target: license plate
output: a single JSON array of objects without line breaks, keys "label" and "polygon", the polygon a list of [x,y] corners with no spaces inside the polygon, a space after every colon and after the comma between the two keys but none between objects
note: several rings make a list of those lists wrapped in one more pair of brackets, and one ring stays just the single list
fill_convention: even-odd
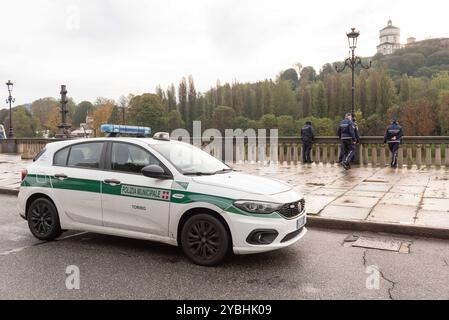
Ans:
[{"label": "license plate", "polygon": [[302,217],[301,218],[297,220],[297,228],[298,230],[302,228],[305,225],[306,221],[306,217],[304,216]]}]

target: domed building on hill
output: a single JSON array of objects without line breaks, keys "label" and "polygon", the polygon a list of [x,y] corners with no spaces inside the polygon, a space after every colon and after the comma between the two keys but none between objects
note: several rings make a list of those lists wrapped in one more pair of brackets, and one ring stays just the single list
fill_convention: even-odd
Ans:
[{"label": "domed building on hill", "polygon": [[380,31],[380,43],[377,47],[377,52],[384,55],[388,55],[393,53],[394,51],[403,47],[400,42],[400,28],[393,26],[392,22],[390,19],[387,26]]}]

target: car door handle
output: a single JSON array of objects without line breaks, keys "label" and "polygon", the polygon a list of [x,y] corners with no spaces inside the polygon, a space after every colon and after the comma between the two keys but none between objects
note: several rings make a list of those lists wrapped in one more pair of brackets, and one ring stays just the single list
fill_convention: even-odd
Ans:
[{"label": "car door handle", "polygon": [[121,181],[114,179],[108,179],[104,180],[104,183],[111,185],[120,185],[121,183]]},{"label": "car door handle", "polygon": [[55,176],[54,174],[55,178],[60,179],[58,180],[63,180],[68,179],[68,176],[64,174],[55,174]]}]

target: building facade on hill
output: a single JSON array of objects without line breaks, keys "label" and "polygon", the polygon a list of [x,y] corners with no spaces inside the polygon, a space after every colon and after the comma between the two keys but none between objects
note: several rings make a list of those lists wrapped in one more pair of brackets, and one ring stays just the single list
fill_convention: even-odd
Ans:
[{"label": "building facade on hill", "polygon": [[397,50],[403,48],[417,46],[424,44],[432,44],[440,46],[440,47],[449,49],[449,38],[430,38],[423,40],[418,40],[414,37],[408,37],[406,40],[406,44],[401,44],[401,31],[399,27],[393,26],[392,22],[393,21],[389,20],[387,26],[380,31],[380,43],[377,47],[377,53],[379,54],[388,55],[392,54]]},{"label": "building facade on hill", "polygon": [[384,55],[388,55],[394,53],[398,49],[402,48],[403,46],[400,41],[400,28],[393,26],[392,22],[390,19],[387,26],[380,31],[380,43],[377,47],[377,52]]}]

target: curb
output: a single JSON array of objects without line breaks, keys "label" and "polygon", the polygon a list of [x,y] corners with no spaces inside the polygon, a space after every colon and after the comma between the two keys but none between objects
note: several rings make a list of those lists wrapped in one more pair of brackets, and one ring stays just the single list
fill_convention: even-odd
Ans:
[{"label": "curb", "polygon": [[426,227],[402,224],[397,224],[373,222],[367,221],[344,220],[309,216],[307,218],[307,226],[313,228],[318,228],[342,230],[361,231],[380,233],[387,233],[421,237],[444,239],[449,240],[449,229],[445,229],[430,227]]},{"label": "curb", "polygon": [[17,189],[5,188],[1,188],[0,186],[0,194],[6,195],[10,195],[17,196],[19,192],[19,190]]}]

